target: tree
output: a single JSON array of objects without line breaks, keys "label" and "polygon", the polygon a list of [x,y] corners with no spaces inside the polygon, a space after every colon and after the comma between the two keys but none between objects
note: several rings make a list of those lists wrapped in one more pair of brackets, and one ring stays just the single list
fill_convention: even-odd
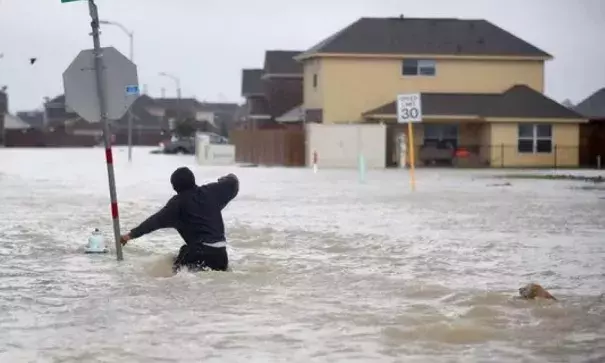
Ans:
[{"label": "tree", "polygon": [[191,137],[195,136],[196,130],[197,132],[195,122],[192,118],[186,118],[184,119],[176,122],[174,130],[174,133],[179,137]]},{"label": "tree", "polygon": [[571,109],[575,107],[573,103],[568,99],[565,99],[562,103],[562,105],[566,107]]}]

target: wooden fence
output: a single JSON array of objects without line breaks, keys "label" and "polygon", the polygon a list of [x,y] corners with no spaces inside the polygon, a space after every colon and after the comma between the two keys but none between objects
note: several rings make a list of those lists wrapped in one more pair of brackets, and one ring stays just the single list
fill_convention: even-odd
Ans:
[{"label": "wooden fence", "polygon": [[230,139],[235,147],[236,162],[241,163],[247,163],[260,165],[283,166],[305,166],[305,132],[301,130],[283,129],[259,129],[253,130],[237,129],[230,132]]}]

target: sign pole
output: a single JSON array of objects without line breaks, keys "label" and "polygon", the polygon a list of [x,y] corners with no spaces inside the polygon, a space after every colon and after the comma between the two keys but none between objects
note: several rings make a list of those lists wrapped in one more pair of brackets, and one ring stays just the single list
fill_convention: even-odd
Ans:
[{"label": "sign pole", "polygon": [[99,104],[100,116],[100,120],[103,124],[103,134],[109,186],[111,205],[111,213],[112,217],[117,259],[119,261],[123,260],[122,247],[120,241],[120,229],[116,188],[115,183],[115,177],[113,163],[113,158],[111,146],[110,129],[109,121],[107,115],[107,108],[105,88],[105,79],[103,75],[104,66],[102,50],[100,45],[99,22],[97,7],[94,0],[88,0],[90,15],[92,20],[91,23],[94,51],[94,63],[97,94]]},{"label": "sign pole", "polygon": [[422,121],[422,110],[421,93],[411,93],[409,94],[399,94],[397,97],[397,122],[401,124],[407,123],[407,133],[408,149],[407,154],[409,158],[410,168],[410,182],[411,190],[415,192],[415,159],[414,134],[414,130],[413,123]]},{"label": "sign pole", "polygon": [[[132,163],[132,151],[133,123],[133,117],[132,110],[129,110],[128,127],[128,161]],[[134,53],[134,45],[133,32],[129,32],[129,57],[131,61],[133,61]]]},{"label": "sign pole", "polygon": [[411,190],[415,192],[415,163],[414,140],[414,133],[413,122],[408,121],[408,147],[409,151],[408,153],[410,161],[410,180]]}]

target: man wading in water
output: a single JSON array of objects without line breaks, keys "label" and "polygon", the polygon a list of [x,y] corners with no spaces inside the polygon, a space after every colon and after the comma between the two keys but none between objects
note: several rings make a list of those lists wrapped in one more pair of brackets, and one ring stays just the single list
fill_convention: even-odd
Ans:
[{"label": "man wading in water", "polygon": [[182,267],[186,267],[191,271],[215,270],[226,271],[228,267],[228,259],[222,210],[239,193],[239,180],[233,173],[218,179],[218,181],[200,186],[196,185],[194,174],[189,168],[182,167],[175,170],[171,176],[171,183],[177,194],[171,198],[163,208],[126,234],[121,237],[121,242],[124,246],[129,240],[137,238],[162,228],[175,228],[185,242],[174,262],[173,271],[178,272]]}]

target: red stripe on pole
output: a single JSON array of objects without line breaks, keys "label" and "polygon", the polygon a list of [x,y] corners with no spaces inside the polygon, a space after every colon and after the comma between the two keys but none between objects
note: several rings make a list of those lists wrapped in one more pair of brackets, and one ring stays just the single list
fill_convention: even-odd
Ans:
[{"label": "red stripe on pole", "polygon": [[112,218],[115,219],[118,217],[118,206],[117,202],[112,202],[111,204],[111,208]]},{"label": "red stripe on pole", "polygon": [[110,148],[106,148],[105,152],[106,156],[106,160],[107,164],[112,164],[113,162],[112,149]]}]

